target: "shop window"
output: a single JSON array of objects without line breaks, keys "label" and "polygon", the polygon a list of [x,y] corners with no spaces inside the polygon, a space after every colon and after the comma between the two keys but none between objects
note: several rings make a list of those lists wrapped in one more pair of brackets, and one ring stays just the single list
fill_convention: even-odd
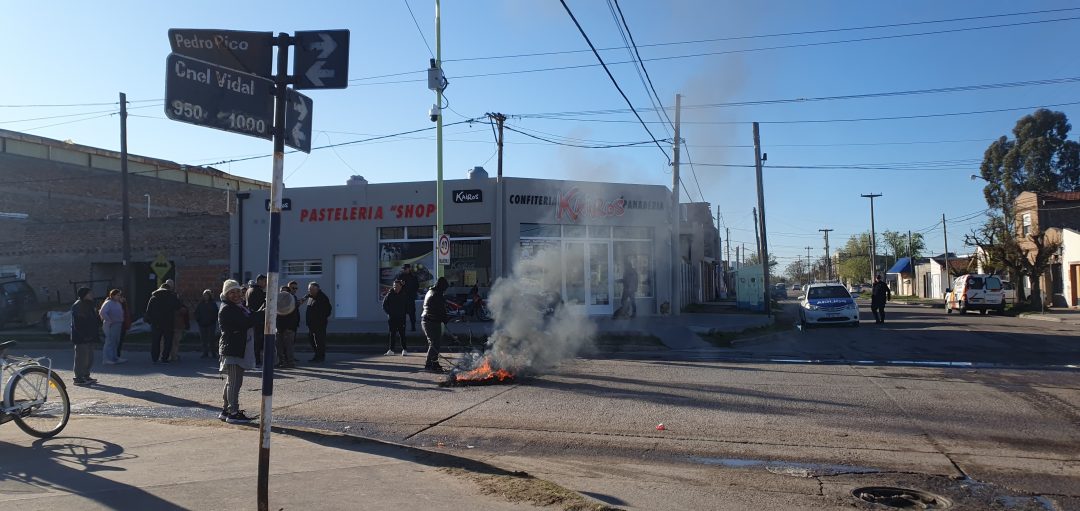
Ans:
[{"label": "shop window", "polygon": [[323,271],[323,264],[321,259],[310,259],[308,260],[290,260],[282,261],[282,273],[290,277],[318,277],[322,275]]},{"label": "shop window", "polygon": [[563,228],[563,236],[567,238],[586,238],[586,227],[579,225],[564,225]]},{"label": "shop window", "polygon": [[487,237],[491,235],[491,224],[460,224],[458,225],[449,225],[445,226],[445,233],[452,238]]},{"label": "shop window", "polygon": [[432,240],[434,237],[434,226],[408,226],[406,229],[406,239],[421,239]]},{"label": "shop window", "polygon": [[390,239],[397,240],[405,238],[405,227],[384,227],[379,229],[379,235],[380,239]]},{"label": "shop window", "polygon": [[613,238],[618,239],[645,240],[652,240],[652,229],[648,227],[617,227],[613,227]]},{"label": "shop window", "polygon": [[587,233],[589,238],[610,238],[612,231],[610,226],[601,226],[589,225],[587,228]]},{"label": "shop window", "polygon": [[560,229],[560,225],[554,224],[533,224],[521,223],[519,233],[521,238],[534,237],[557,238],[561,237]]},{"label": "shop window", "polygon": [[451,248],[450,265],[446,269],[445,275],[451,287],[469,287],[476,285],[480,288],[489,288],[492,282],[491,273],[491,242],[488,238],[479,240],[455,240],[451,242]]},{"label": "shop window", "polygon": [[390,288],[395,278],[401,270],[402,264],[410,264],[413,268],[419,282],[421,293],[434,284],[434,247],[432,239],[421,241],[397,241],[391,242],[383,241],[379,242],[379,286],[378,295],[380,300]]}]

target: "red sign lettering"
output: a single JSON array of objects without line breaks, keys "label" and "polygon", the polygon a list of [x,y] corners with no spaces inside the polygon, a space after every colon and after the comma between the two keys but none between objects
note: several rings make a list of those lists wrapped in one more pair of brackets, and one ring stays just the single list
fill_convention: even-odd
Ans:
[{"label": "red sign lettering", "polygon": [[619,217],[625,213],[625,201],[622,197],[609,201],[601,197],[584,194],[579,194],[579,189],[575,186],[564,194],[560,193],[558,197],[557,208],[557,219],[562,219],[564,215],[569,219],[576,222],[580,220],[583,215],[588,218]]}]

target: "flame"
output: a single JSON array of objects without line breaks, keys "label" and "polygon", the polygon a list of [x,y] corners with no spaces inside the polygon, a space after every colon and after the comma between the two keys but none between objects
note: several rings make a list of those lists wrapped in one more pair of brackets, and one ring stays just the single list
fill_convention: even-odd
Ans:
[{"label": "flame", "polygon": [[453,376],[455,381],[484,381],[491,380],[499,382],[514,378],[514,374],[504,369],[496,369],[492,367],[490,358],[484,358],[482,362],[476,367],[468,371],[462,371]]}]

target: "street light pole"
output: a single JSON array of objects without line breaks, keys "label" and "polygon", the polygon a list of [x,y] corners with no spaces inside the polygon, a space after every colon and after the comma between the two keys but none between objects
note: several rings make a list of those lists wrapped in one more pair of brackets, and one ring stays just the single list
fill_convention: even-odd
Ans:
[{"label": "street light pole", "polygon": [[819,232],[824,232],[824,236],[826,257],[826,274],[827,281],[831,281],[831,261],[829,241],[829,233],[835,229],[828,228],[824,228],[819,230]]},{"label": "street light pole", "polygon": [[876,273],[876,237],[874,221],[874,198],[883,196],[881,194],[862,194],[861,197],[870,198],[871,225],[871,237],[870,241],[871,249],[871,257],[870,280],[871,284],[874,280],[874,276]]}]

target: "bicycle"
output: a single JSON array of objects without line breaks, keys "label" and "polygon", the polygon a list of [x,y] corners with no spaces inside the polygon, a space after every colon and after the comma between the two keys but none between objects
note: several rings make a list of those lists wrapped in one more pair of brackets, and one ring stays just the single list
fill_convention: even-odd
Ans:
[{"label": "bicycle", "polygon": [[61,432],[67,425],[71,410],[69,397],[63,380],[51,368],[51,360],[45,357],[14,356],[6,355],[6,350],[17,345],[15,340],[0,342],[0,381],[6,381],[3,390],[3,403],[0,409],[0,424],[12,421],[27,434],[40,438],[50,438]]}]

